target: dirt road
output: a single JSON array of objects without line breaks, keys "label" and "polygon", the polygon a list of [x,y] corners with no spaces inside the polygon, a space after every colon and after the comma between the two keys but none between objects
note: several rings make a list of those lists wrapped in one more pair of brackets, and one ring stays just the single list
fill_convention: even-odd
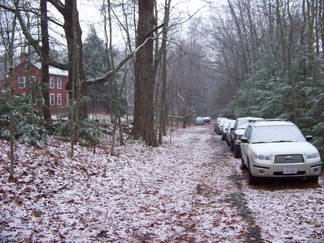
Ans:
[{"label": "dirt road", "polygon": [[172,132],[163,145],[157,148],[148,147],[137,141],[127,140],[127,146],[117,147],[114,156],[109,155],[109,144],[104,144],[97,148],[94,155],[92,149],[76,146],[75,156],[71,159],[69,155],[70,147],[64,141],[51,139],[45,148],[25,147],[17,144],[15,151],[17,158],[15,172],[17,181],[8,183],[8,161],[9,147],[7,142],[0,140],[0,175],[0,242],[158,242],[324,242],[324,182],[321,176],[318,184],[311,184],[304,180],[268,180],[257,186],[249,186],[247,182],[247,173],[240,168],[240,160],[234,158],[228,147],[214,131],[211,125],[198,126]]}]

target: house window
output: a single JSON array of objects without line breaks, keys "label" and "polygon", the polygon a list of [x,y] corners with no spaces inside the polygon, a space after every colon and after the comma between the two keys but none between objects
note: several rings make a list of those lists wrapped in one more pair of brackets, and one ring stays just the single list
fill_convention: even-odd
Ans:
[{"label": "house window", "polygon": [[62,94],[57,94],[57,105],[62,105]]},{"label": "house window", "polygon": [[29,82],[31,86],[32,84],[32,86],[36,84],[35,82],[36,80],[35,76],[31,76],[33,77],[30,77],[30,81]]},{"label": "house window", "polygon": [[62,89],[62,78],[57,78],[57,89]]},{"label": "house window", "polygon": [[54,77],[50,77],[50,89],[54,89],[55,87],[55,78]]},{"label": "house window", "polygon": [[19,77],[18,83],[19,89],[24,89],[25,87],[25,77]]},{"label": "house window", "polygon": [[55,105],[55,95],[56,94],[52,93],[50,95],[50,105]]}]

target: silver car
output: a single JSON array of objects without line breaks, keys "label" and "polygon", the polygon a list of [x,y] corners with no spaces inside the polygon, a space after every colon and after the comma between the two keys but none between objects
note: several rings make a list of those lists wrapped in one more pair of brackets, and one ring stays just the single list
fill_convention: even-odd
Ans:
[{"label": "silver car", "polygon": [[237,118],[233,128],[231,128],[230,133],[230,143],[231,149],[234,153],[234,157],[236,158],[240,158],[241,156],[241,148],[240,150],[241,138],[242,138],[246,128],[250,121],[251,122],[257,120],[263,120],[263,118],[257,117],[239,117],[241,118]]},{"label": "silver car", "polygon": [[195,125],[204,125],[204,122],[203,117],[196,117],[195,121]]},{"label": "silver car", "polygon": [[249,184],[256,184],[258,177],[306,177],[313,182],[318,182],[322,164],[319,152],[313,145],[308,142],[311,138],[311,136],[304,136],[297,126],[291,122],[282,120],[261,120],[259,121],[255,121],[249,124],[246,129],[243,137],[241,140],[241,150],[242,158],[241,158],[243,167],[247,168],[249,173]]}]

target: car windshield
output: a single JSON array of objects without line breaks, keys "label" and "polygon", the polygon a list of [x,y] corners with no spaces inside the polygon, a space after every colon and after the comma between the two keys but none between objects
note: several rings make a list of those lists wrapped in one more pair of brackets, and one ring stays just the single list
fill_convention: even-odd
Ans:
[{"label": "car windshield", "polygon": [[260,127],[255,127],[251,136],[250,142],[253,143],[266,143],[285,142],[305,142],[306,140],[305,138],[299,129],[295,126],[264,126]]},{"label": "car windshield", "polygon": [[249,120],[240,120],[239,122],[238,120],[237,129],[245,129],[247,126],[249,122]]}]

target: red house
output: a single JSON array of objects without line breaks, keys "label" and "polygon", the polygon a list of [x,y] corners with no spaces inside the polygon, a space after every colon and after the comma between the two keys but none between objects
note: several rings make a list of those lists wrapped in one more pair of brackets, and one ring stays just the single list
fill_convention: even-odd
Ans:
[{"label": "red house", "polygon": [[[24,95],[32,93],[40,98],[41,90],[41,74],[40,65],[34,64],[26,59],[26,55],[22,55],[20,62],[13,70],[13,79],[14,93]],[[52,115],[66,113],[66,107],[68,104],[68,96],[65,87],[68,77],[68,71],[62,70],[56,68],[50,67],[49,70],[49,81],[48,86],[49,92],[48,92],[50,104],[50,108]],[[4,81],[0,81],[0,90],[8,89],[10,84]]]}]

